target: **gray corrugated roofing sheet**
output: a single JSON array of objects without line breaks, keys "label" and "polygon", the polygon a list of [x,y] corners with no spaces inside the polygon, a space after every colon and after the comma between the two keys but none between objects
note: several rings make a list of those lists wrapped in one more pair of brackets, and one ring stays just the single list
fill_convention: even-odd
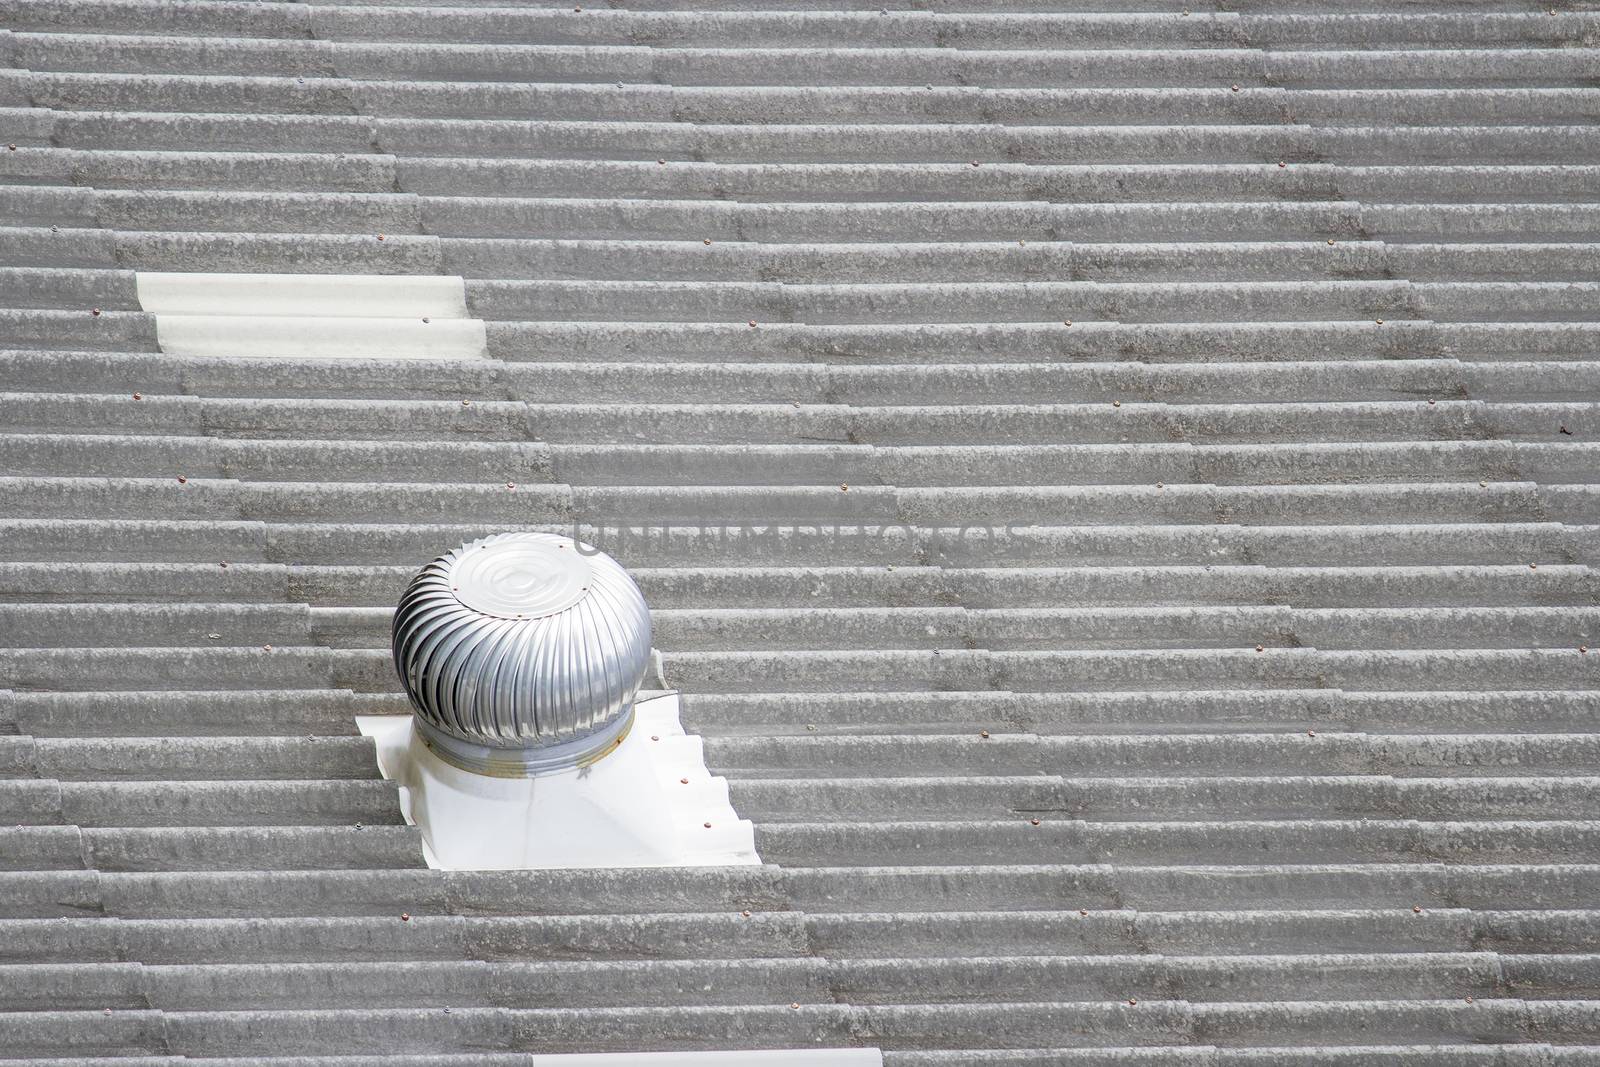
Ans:
[{"label": "gray corrugated roofing sheet", "polygon": [[[1599,14],[1592,3],[1160,2],[679,2],[418,6],[115,0],[4,1],[0,498],[0,720],[0,1055],[449,1064],[503,1052],[881,1044],[890,1063],[1555,1064],[1600,1058],[1596,624],[1600,177]],[[387,612],[412,568],[466,538],[522,525],[585,532],[632,568],[654,607],[666,674],[769,862],[756,869],[449,874],[429,870],[352,716],[405,710],[385,653]],[[160,355],[132,270],[460,273],[489,332],[490,361],[325,364]]]}]

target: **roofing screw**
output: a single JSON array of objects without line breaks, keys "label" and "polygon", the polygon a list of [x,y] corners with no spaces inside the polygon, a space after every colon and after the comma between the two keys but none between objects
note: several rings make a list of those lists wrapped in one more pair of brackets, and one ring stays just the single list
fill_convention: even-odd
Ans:
[{"label": "roofing screw", "polygon": [[142,400],[142,394],[139,392],[134,392],[132,395],[132,399],[136,401]]},{"label": "roofing screw", "polygon": [[400,918],[402,922],[408,922],[411,920],[411,916],[407,913],[401,913]]},{"label": "roofing screw", "polygon": [[176,480],[180,484],[186,484],[187,479],[184,475],[179,475]]},{"label": "roofing screw", "polygon": [[981,739],[988,739],[990,736],[989,732],[985,729],[980,731],[980,735],[979,735]]}]

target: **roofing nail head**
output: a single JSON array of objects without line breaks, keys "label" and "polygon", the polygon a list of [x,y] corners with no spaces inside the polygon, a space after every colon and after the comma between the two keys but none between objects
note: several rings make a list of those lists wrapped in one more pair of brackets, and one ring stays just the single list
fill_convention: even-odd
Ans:
[{"label": "roofing nail head", "polygon": [[704,828],[708,829],[712,828],[712,823],[708,821],[703,823]]},{"label": "roofing nail head", "polygon": [[430,318],[425,316],[420,320],[425,324],[430,323]]},{"label": "roofing nail head", "polygon": [[1412,908],[1413,914],[1421,914],[1422,908],[1419,906],[1414,905]]},{"label": "roofing nail head", "polygon": [[376,235],[376,239],[381,242],[386,241],[386,235],[380,233],[380,234]]},{"label": "roofing nail head", "polygon": [[1308,729],[1306,734],[1310,737],[1315,738],[1317,734],[1315,729]]},{"label": "roofing nail head", "polygon": [[805,725],[805,729],[809,732],[816,732],[818,728],[815,724],[811,724],[809,723]]},{"label": "roofing nail head", "polygon": [[227,561],[220,561],[220,568],[226,569],[229,565]]},{"label": "roofing nail head", "polygon": [[1073,324],[1073,320],[1068,319],[1063,321],[1064,326],[1071,327]]},{"label": "roofing nail head", "polygon": [[1578,651],[1583,654],[1587,654],[1589,650],[1588,645],[1578,645]]},{"label": "roofing nail head", "polygon": [[1087,917],[1089,913],[1086,909],[1079,909],[1079,915],[1082,917]]},{"label": "roofing nail head", "polygon": [[1236,93],[1240,91],[1240,87],[1237,83],[1230,86],[1231,91]]},{"label": "roofing nail head", "polygon": [[516,490],[516,483],[512,482],[507,482],[505,487],[509,490]]},{"label": "roofing nail head", "polygon": [[1488,484],[1487,481],[1481,480],[1480,479],[1479,486],[1486,488]]},{"label": "roofing nail head", "polygon": [[1384,320],[1380,318],[1375,320],[1375,324],[1380,326],[1384,324]]},{"label": "roofing nail head", "polygon": [[1137,1006],[1138,1002],[1137,998],[1128,998],[1127,1002],[1129,1006]]},{"label": "roofing nail head", "polygon": [[1037,818],[1032,818],[1029,823],[1034,826],[1038,826],[1041,825],[1041,820]]},{"label": "roofing nail head", "polygon": [[663,158],[657,159],[658,165],[665,165],[667,161]]},{"label": "roofing nail head", "polygon": [[1112,400],[1112,407],[1120,408],[1121,404],[1121,400]]},{"label": "roofing nail head", "polygon": [[399,919],[403,922],[408,922],[411,920],[411,916],[407,913],[402,912]]},{"label": "roofing nail head", "polygon": [[17,145],[14,143],[9,143],[7,146],[8,150],[13,151],[17,150]]},{"label": "roofing nail head", "polygon": [[972,167],[976,168],[980,166],[980,161],[974,160],[969,163]]},{"label": "roofing nail head", "polygon": [[102,314],[101,309],[97,308],[93,308],[91,311],[92,316],[97,317]]},{"label": "roofing nail head", "polygon": [[179,484],[186,484],[187,479],[184,475],[179,475],[176,479]]},{"label": "roofing nail head", "polygon": [[789,1007],[793,1010],[798,1010],[802,1006],[797,1002],[792,1002]]},{"label": "roofing nail head", "polygon": [[1259,653],[1264,651],[1264,646],[1260,644],[1255,646],[1255,651]]},{"label": "roofing nail head", "polygon": [[273,651],[273,647],[270,643],[263,646],[263,650],[267,652]]},{"label": "roofing nail head", "polygon": [[657,743],[660,739],[659,735],[651,735],[650,740]]},{"label": "roofing nail head", "polygon": [[142,400],[142,394],[139,392],[134,392],[132,395],[132,399],[136,401]]},{"label": "roofing nail head", "polygon": [[750,910],[743,910],[740,915],[744,918],[750,918],[752,914]]},{"label": "roofing nail head", "polygon": [[756,328],[758,324],[755,320],[749,320],[747,325],[751,328]]},{"label": "roofing nail head", "polygon": [[1327,246],[1334,246],[1336,243],[1335,239],[1329,237],[1326,241]]},{"label": "roofing nail head", "polygon": [[1529,563],[1529,570],[1537,570],[1537,563]]},{"label": "roofing nail head", "polygon": [[840,488],[841,492],[849,492],[849,485],[846,483],[841,483]]},{"label": "roofing nail head", "polygon": [[703,239],[703,244],[709,247],[712,243],[711,239]]},{"label": "roofing nail head", "polygon": [[1279,169],[1284,169],[1287,165],[1286,161],[1280,160],[1277,165]]},{"label": "roofing nail head", "polygon": [[981,739],[987,739],[990,737],[990,733],[985,729],[980,731],[979,735]]},{"label": "roofing nail head", "polygon": [[1474,997],[1470,996],[1464,997],[1465,1003],[1470,1004],[1474,1003]]}]

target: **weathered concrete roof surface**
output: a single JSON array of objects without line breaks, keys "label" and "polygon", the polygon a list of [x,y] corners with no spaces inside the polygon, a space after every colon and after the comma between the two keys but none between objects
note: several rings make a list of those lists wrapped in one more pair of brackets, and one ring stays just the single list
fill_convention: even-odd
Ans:
[{"label": "weathered concrete roof surface", "polygon": [[[198,0],[0,0],[0,263],[0,728],[0,1056],[371,1057],[370,1064],[493,1063],[492,1052],[879,1044],[891,1064],[1568,1064],[1600,1062],[1600,656],[1595,578],[1600,377],[1600,11],[1591,0],[1237,0],[850,0],[673,0],[413,7]],[[465,874],[429,871],[352,715],[405,710],[386,654],[388,608],[416,566],[487,530],[578,524],[634,571],[652,604],[665,671],[768,863],[748,869]],[[132,270],[463,274],[491,359],[317,362],[162,355]]]}]

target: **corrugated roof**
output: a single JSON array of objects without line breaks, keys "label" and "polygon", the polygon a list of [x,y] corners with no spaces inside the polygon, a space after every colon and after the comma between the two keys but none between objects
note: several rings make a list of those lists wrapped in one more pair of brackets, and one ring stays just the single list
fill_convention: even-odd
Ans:
[{"label": "corrugated roof", "polygon": [[[1600,1057],[1596,599],[1600,181],[1599,13],[1589,1],[1376,3],[967,0],[805,6],[800,0],[424,6],[114,0],[4,0],[0,424],[0,774],[0,1049],[13,1057],[372,1057],[387,1065],[532,1051],[882,1045],[888,1063],[1576,1063]],[[769,862],[761,868],[451,874],[429,870],[352,716],[406,710],[386,655],[388,609],[416,566],[467,537],[524,526],[584,534],[629,565],[652,603],[666,677]],[[463,274],[490,360],[314,362],[161,354],[133,270]]]}]

